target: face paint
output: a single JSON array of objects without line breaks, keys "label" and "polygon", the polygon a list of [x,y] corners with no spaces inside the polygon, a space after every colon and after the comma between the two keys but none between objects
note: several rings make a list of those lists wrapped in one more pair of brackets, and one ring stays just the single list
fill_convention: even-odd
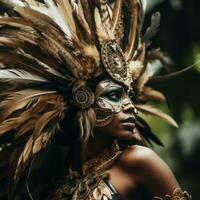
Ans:
[{"label": "face paint", "polygon": [[102,81],[97,85],[95,93],[96,99],[95,103],[96,117],[96,126],[98,127],[102,127],[107,125],[112,121],[114,114],[119,113],[123,108],[124,107],[132,103],[127,91],[125,91],[124,87],[121,85],[114,82],[110,80],[104,80],[106,81]]}]

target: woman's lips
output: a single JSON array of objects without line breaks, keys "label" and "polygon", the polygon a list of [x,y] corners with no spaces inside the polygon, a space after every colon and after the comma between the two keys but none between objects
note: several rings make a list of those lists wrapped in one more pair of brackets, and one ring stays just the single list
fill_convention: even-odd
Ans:
[{"label": "woman's lips", "polygon": [[131,130],[129,131],[133,131],[133,130],[135,127],[135,118],[133,117],[129,117],[121,121],[122,126],[126,129]]},{"label": "woman's lips", "polygon": [[121,123],[123,127],[126,127],[131,129],[132,131],[135,127],[135,123],[129,122],[123,122]]}]

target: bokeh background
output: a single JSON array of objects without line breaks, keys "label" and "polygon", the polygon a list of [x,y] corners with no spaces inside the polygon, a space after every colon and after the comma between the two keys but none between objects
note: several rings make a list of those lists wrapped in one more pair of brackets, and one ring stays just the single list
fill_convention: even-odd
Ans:
[{"label": "bokeh background", "polygon": [[[164,148],[160,147],[154,147],[158,153],[168,164],[171,167],[182,187],[190,192],[195,200],[199,200],[200,180],[200,61],[193,69],[180,76],[162,83],[155,85],[157,89],[165,93],[168,100],[167,105],[158,105],[164,110],[171,114],[178,123],[180,127],[177,129],[169,126],[164,122],[152,118],[147,116],[146,118],[152,126],[153,131],[161,138],[165,146]],[[161,15],[161,22],[160,29],[153,41],[153,46],[161,48],[171,59],[172,63],[170,66],[170,71],[177,71],[200,60],[200,0],[147,0],[147,10],[145,20],[145,25],[148,26],[152,12],[160,11]]]}]

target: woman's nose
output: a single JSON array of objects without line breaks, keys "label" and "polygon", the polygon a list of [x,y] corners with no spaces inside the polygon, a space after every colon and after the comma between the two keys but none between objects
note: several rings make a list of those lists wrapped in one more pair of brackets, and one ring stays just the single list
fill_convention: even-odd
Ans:
[{"label": "woman's nose", "polygon": [[136,108],[129,98],[127,98],[122,104],[122,110],[123,112],[132,114],[137,115],[138,113],[137,109]]}]

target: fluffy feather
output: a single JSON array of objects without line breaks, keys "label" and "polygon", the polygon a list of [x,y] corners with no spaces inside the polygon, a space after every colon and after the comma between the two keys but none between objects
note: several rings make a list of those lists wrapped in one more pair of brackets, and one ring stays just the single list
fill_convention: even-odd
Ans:
[{"label": "fluffy feather", "polygon": [[143,41],[147,44],[149,45],[149,44],[151,40],[155,35],[158,32],[160,24],[160,14],[161,13],[157,12],[156,13],[152,15],[151,19],[151,23],[150,27],[148,27],[143,37]]}]

